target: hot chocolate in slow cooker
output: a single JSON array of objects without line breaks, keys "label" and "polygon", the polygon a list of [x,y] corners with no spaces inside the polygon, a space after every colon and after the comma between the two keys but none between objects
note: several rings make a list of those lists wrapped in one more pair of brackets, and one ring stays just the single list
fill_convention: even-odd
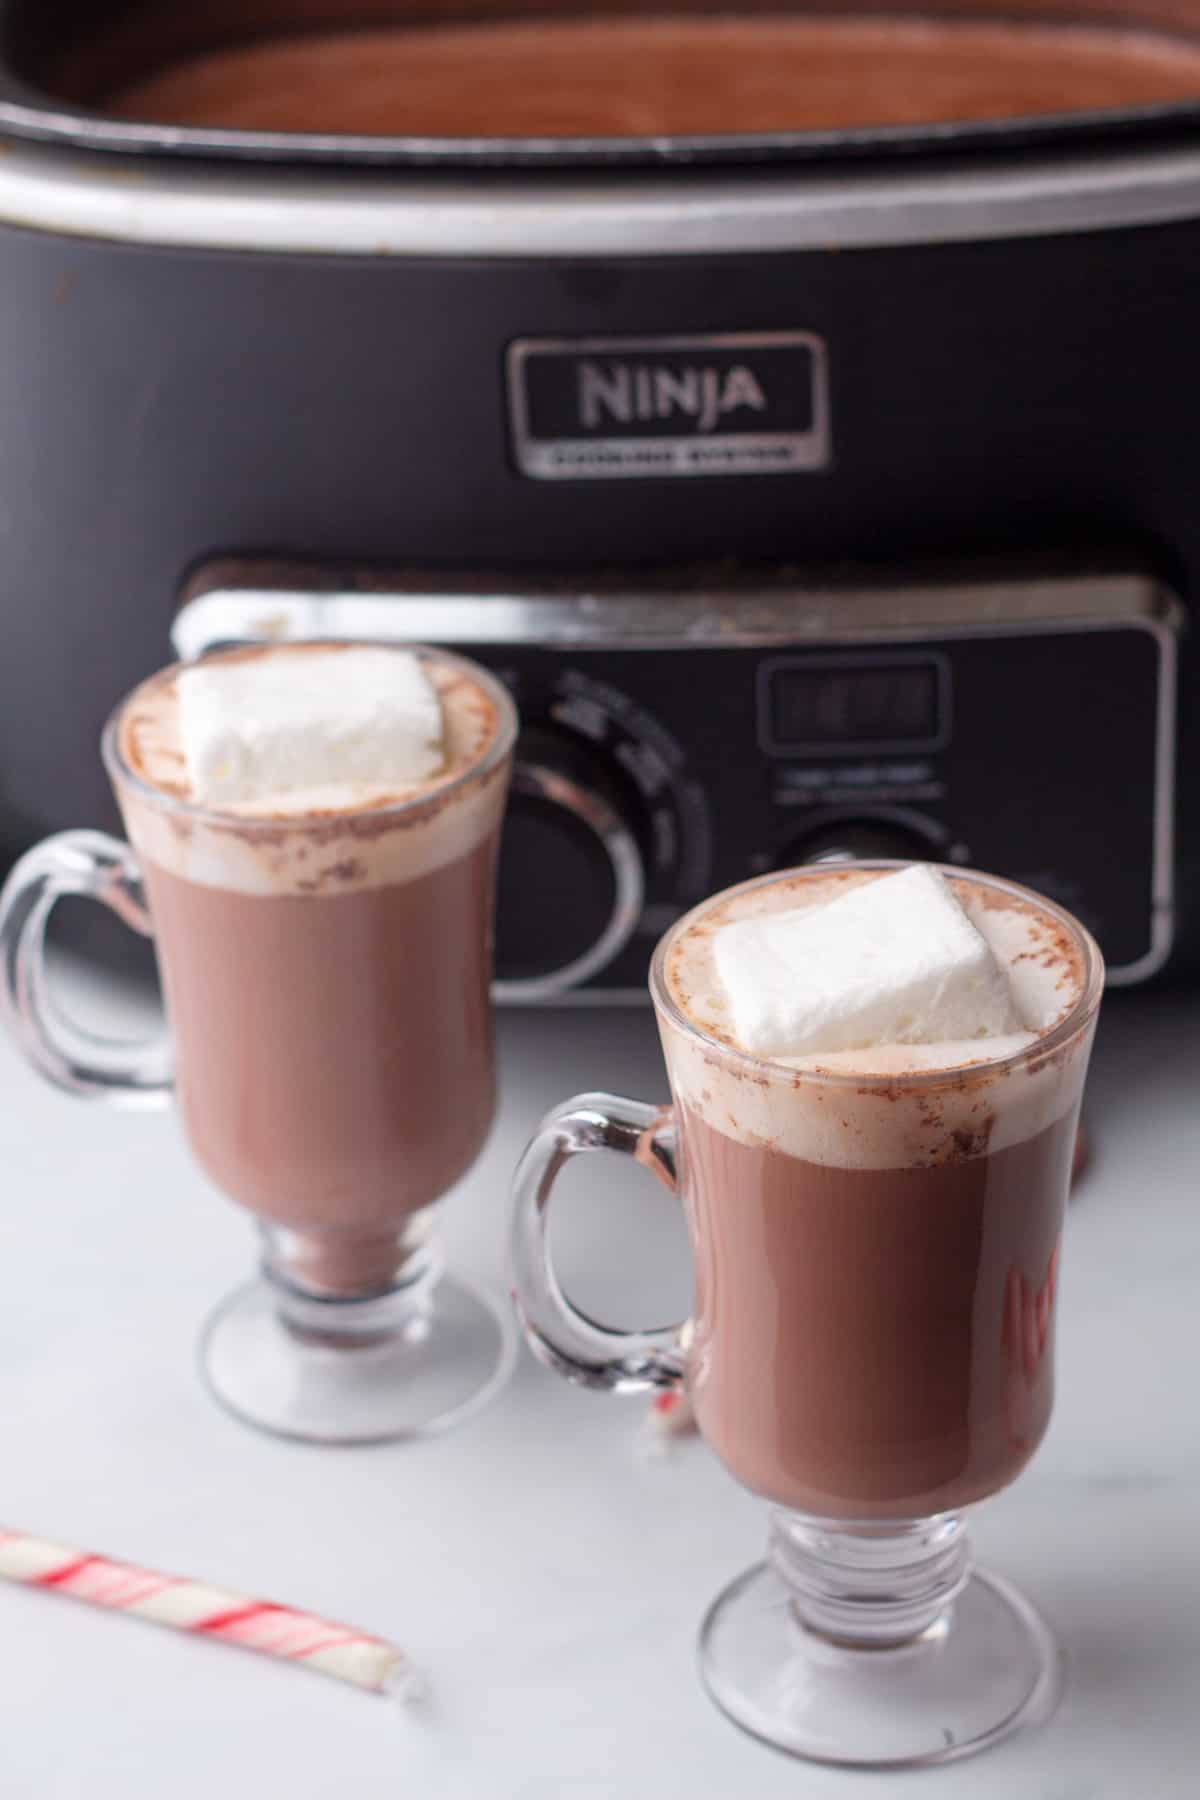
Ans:
[{"label": "hot chocolate in slow cooker", "polygon": [[1095,928],[1117,981],[1198,967],[1200,748],[1179,697],[1195,678],[1185,632],[1200,566],[1194,409],[1200,388],[1200,4],[822,9],[398,5],[395,0],[210,0],[207,5],[0,0],[0,490],[6,654],[0,667],[0,847],[10,854],[46,830],[107,817],[94,743],[112,699],[178,649],[253,635],[344,631],[452,643],[489,662],[514,688],[526,725],[502,875],[500,970],[513,998],[614,997],[640,990],[653,939],[700,894],[776,866],[869,852],[990,866],[1060,897]]},{"label": "hot chocolate in slow cooker", "polygon": [[1102,27],[972,20],[737,13],[692,16],[664,14],[523,18],[286,34],[176,57],[98,96],[106,111],[126,119],[234,129],[461,138],[685,136],[930,125],[1187,101],[1200,93],[1200,48],[1166,35]]}]

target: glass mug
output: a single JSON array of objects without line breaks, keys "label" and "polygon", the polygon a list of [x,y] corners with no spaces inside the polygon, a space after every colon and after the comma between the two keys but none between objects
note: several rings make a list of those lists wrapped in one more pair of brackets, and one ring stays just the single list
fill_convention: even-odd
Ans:
[{"label": "glass mug", "polygon": [[[494,1394],[513,1366],[516,1339],[504,1307],[443,1271],[431,1234],[434,1204],[473,1164],[489,1129],[496,1099],[490,985],[496,855],[518,721],[509,695],[488,672],[441,650],[415,649],[444,698],[451,742],[462,758],[445,779],[391,805],[257,816],[201,808],[150,780],[137,762],[138,735],[168,702],[176,667],[149,679],[114,711],[101,748],[131,843],[82,830],[51,837],[17,863],[0,898],[0,1007],[17,1042],[46,1079],[69,1093],[142,1106],[178,1099],[193,1155],[217,1186],[259,1220],[263,1246],[261,1278],[223,1303],[204,1330],[201,1364],[214,1394],[240,1418],[279,1435],[319,1443],[365,1443],[416,1435],[456,1423]],[[47,983],[44,934],[53,907],[63,895],[90,895],[156,943],[169,1031],[159,1042],[136,1046],[99,1039],[61,1014]],[[242,657],[303,654],[312,646],[294,644],[220,653]]]},{"label": "glass mug", "polygon": [[[768,876],[706,902],[673,927],[656,951],[649,981],[675,1104],[665,1109],[601,1094],[578,1097],[551,1113],[526,1151],[515,1180],[512,1255],[517,1306],[534,1353],[572,1382],[607,1390],[688,1387],[701,1432],[735,1478],[772,1507],[768,1557],[719,1596],[702,1625],[699,1661],[710,1695],[744,1729],[792,1753],[830,1763],[900,1767],[957,1758],[1049,1713],[1058,1695],[1058,1657],[1035,1610],[1007,1584],[970,1566],[963,1511],[1011,1482],[1035,1451],[1050,1418],[1058,1253],[1082,1091],[1104,978],[1100,951],[1069,914],[1014,884],[946,868],[966,901],[1013,914],[1043,957],[1060,957],[1075,981],[1057,1024],[993,1062],[862,1074],[828,1057],[820,1070],[760,1059],[734,1048],[686,1007],[681,944],[698,945],[719,909],[791,904],[808,884],[861,880],[903,865],[867,863]],[[687,1218],[694,1270],[694,1315],[683,1327],[623,1333],[584,1317],[560,1289],[546,1235],[555,1180],[569,1158],[601,1149],[631,1156],[678,1191]]]}]

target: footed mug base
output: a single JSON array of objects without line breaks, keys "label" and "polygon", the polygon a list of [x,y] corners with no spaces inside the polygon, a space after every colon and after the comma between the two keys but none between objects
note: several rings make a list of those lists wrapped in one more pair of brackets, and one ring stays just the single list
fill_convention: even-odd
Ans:
[{"label": "footed mug base", "polygon": [[739,1576],[714,1602],[702,1625],[699,1656],[702,1679],[715,1704],[748,1733],[799,1758],[840,1766],[898,1769],[941,1763],[968,1756],[1050,1716],[1061,1694],[1061,1665],[1054,1639],[1037,1613],[1020,1593],[993,1575],[974,1571],[939,1621],[913,1641],[894,1646],[850,1648],[808,1630],[796,1616],[793,1591],[768,1562]]},{"label": "footed mug base", "polygon": [[204,1327],[199,1362],[207,1386],[222,1406],[239,1420],[280,1438],[322,1445],[368,1445],[420,1437],[449,1430],[469,1419],[499,1393],[513,1372],[517,1338],[506,1308],[460,1277],[445,1276],[364,1300],[283,1296],[277,1283],[261,1279],[237,1290],[218,1306]]}]

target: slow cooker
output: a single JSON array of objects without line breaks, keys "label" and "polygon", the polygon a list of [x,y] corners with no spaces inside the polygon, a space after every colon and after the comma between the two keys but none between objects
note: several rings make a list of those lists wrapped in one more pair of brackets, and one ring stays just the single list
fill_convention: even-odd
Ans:
[{"label": "slow cooker", "polygon": [[[515,690],[526,725],[502,872],[500,972],[507,997],[619,999],[641,988],[653,939],[702,893],[780,864],[859,854],[927,855],[991,868],[1062,898],[1094,928],[1117,982],[1184,976],[1200,962],[1200,738],[1182,703],[1197,676],[1185,633],[1199,575],[1200,98],[1013,118],[727,133],[404,137],[211,126],[129,117],[105,96],[162,61],[273,32],[435,17],[389,0],[212,0],[208,5],[2,0],[0,14],[0,503],[5,651],[0,670],[0,845],[10,855],[44,832],[109,816],[95,745],[112,701],[172,653],[255,635],[345,631],[452,643],[491,664]],[[1187,35],[1193,11],[1181,0],[1121,9],[1108,1],[1088,16]]]}]

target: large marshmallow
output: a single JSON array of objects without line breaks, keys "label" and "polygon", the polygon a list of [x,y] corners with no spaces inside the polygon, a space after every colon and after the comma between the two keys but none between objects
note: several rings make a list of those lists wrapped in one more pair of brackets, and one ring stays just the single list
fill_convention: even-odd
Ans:
[{"label": "large marshmallow", "polygon": [[441,701],[416,654],[357,645],[277,658],[217,659],[182,670],[177,681],[180,739],[194,799],[203,806],[264,805],[298,791],[344,788],[376,791],[405,788],[429,780],[444,769],[446,751]]},{"label": "large marshmallow", "polygon": [[822,906],[749,917],[719,929],[712,943],[716,970],[726,994],[735,1038],[748,1053],[770,1058],[809,1056],[895,1044],[920,1044],[1004,1036],[1023,1030],[1004,971],[942,877],[927,867],[916,865],[902,872],[871,881]]}]

